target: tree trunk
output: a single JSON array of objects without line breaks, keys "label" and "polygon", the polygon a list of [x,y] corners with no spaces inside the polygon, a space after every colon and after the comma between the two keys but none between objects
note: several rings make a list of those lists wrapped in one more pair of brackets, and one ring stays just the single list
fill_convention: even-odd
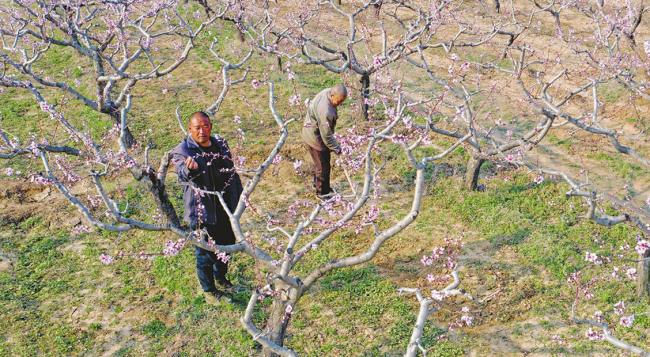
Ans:
[{"label": "tree trunk", "polygon": [[[156,206],[164,216],[166,221],[173,224],[179,228],[181,225],[181,221],[177,214],[171,201],[166,191],[165,179],[166,175],[161,175],[162,179],[159,178],[154,169],[150,167],[147,172],[135,166],[131,168],[131,172],[135,180],[146,186],[147,189],[152,195]],[[166,164],[161,165],[163,170],[168,170],[169,168],[170,161],[166,161]],[[171,155],[171,151],[164,154],[165,155]]]},{"label": "tree trunk", "polygon": [[[637,298],[641,299],[645,297],[650,297],[650,261],[642,261],[638,263],[637,270]],[[639,255],[640,259],[646,258],[650,258],[650,249],[648,249],[643,255]]]},{"label": "tree trunk", "polygon": [[370,77],[369,74],[362,74],[360,79],[361,87],[361,92],[357,102],[358,115],[357,118],[366,121],[368,120],[368,106],[365,101],[366,97],[367,99],[369,94]]},{"label": "tree trunk", "polygon": [[[146,184],[148,191],[153,195],[155,203],[157,207],[161,211],[165,218],[167,222],[171,223],[178,227],[181,227],[181,222],[166,191],[166,187],[165,184],[156,178],[155,175],[150,175],[150,180],[147,181]],[[154,176],[152,181],[151,176]]]},{"label": "tree trunk", "polygon": [[[280,296],[276,296],[273,302],[269,319],[269,324],[273,324],[271,328],[271,333],[267,337],[274,343],[281,347],[283,347],[284,340],[286,336],[286,331],[290,317],[283,320],[286,314],[285,311],[289,301],[283,301]],[[264,348],[261,355],[263,357],[280,357],[280,356]]]},{"label": "tree trunk", "polygon": [[477,189],[478,183],[479,172],[482,165],[486,160],[481,158],[471,156],[469,160],[467,165],[467,169],[464,180],[464,187],[465,189],[473,191]]}]

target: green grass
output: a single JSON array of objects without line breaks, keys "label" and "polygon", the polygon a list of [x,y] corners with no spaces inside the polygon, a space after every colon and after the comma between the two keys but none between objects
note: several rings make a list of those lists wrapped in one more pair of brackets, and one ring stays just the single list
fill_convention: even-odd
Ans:
[{"label": "green grass", "polygon": [[[562,285],[568,273],[583,270],[587,279],[595,274],[584,260],[584,251],[602,251],[593,240],[595,235],[617,246],[635,234],[633,228],[621,224],[610,230],[580,219],[580,200],[565,198],[566,185],[546,180],[542,185],[532,184],[526,175],[514,174],[509,182],[498,180],[485,182],[486,192],[469,192],[459,189],[459,177],[435,177],[435,164],[427,165],[425,194],[417,221],[382,248],[375,262],[334,272],[322,278],[298,305],[290,323],[286,345],[307,356],[394,356],[403,354],[414,324],[418,306],[412,297],[397,295],[399,286],[415,286],[425,273],[417,262],[423,251],[440,244],[443,238],[469,231],[473,236],[466,248],[479,248],[486,259],[462,260],[473,294],[481,284],[485,291],[493,291],[498,283],[489,270],[503,271],[507,285],[501,300],[477,307],[496,324],[542,317],[541,323],[512,331],[518,337],[540,326],[551,335],[556,322],[566,320],[566,312],[561,305],[569,292]],[[173,258],[144,261],[125,259],[103,267],[96,258],[115,242],[112,251],[159,251],[166,240],[177,238],[161,233],[130,232],[120,235],[102,230],[81,237],[71,236],[67,230],[49,230],[47,220],[36,216],[15,224],[0,226],[0,251],[15,255],[15,266],[0,273],[0,355],[101,355],[114,345],[114,356],[161,355],[168,349],[183,355],[258,356],[261,348],[238,323],[257,278],[253,260],[241,254],[233,257],[229,277],[247,290],[236,295],[232,306],[215,308],[207,304],[198,290],[191,246]],[[204,79],[216,79],[221,65],[206,48],[210,38],[202,38],[186,64],[173,77],[139,84],[132,91],[135,97],[128,124],[136,136],[152,128],[140,141],[153,146],[150,156],[155,168],[162,153],[174,147],[183,138],[173,112],[179,104],[182,118],[211,104],[220,88]],[[237,126],[231,123],[233,115],[241,115],[246,136],[243,152],[251,162],[259,159],[276,139],[274,123],[267,108],[268,90],[251,88],[249,80],[263,76],[259,70],[276,64],[274,57],[255,59],[247,82],[233,87],[215,120],[215,131],[232,141]],[[405,214],[415,174],[398,145],[387,144],[377,162],[391,161],[380,180],[390,191],[382,205],[383,215],[378,227],[385,228]],[[49,127],[50,120],[27,93],[9,89],[0,98],[0,112],[3,128],[22,137]],[[326,261],[352,255],[371,240],[372,234],[345,232],[333,236],[304,258],[294,272],[302,276]],[[117,194],[119,185],[108,179],[107,190],[132,207],[127,216],[151,222],[152,203],[145,189],[126,177],[119,178],[125,195]],[[303,100],[342,80],[338,75],[292,62],[297,75],[296,84]],[[89,76],[71,63],[72,50],[51,51],[43,65],[49,73],[61,73],[80,80],[79,90],[92,97],[93,89]],[[64,110],[71,123],[91,131],[95,139],[113,125],[109,118],[72,101]],[[460,356],[480,348],[480,339],[451,331],[450,341],[440,343],[429,356]],[[300,118],[303,114],[288,106],[287,98],[294,92],[285,72],[269,71],[269,79],[276,82],[277,111],[283,116]],[[587,157],[608,164],[619,177],[636,178],[649,172],[617,155],[599,153]],[[443,311],[428,318],[421,343],[433,347],[454,316]],[[631,282],[619,287],[612,285],[596,294],[594,305],[602,307],[634,296]],[[462,170],[470,152],[459,146],[444,162]],[[181,213],[182,201],[175,175],[169,175],[167,190],[174,205]],[[351,127],[354,120],[350,100],[342,105],[338,132]],[[26,171],[35,164],[24,157],[2,163]],[[219,32],[218,50],[226,48],[225,37],[233,38],[233,29],[225,25]],[[283,188],[263,182],[258,191],[271,198]],[[287,147],[299,145],[299,123],[293,123]],[[572,143],[549,133],[549,141],[570,150]],[[416,158],[438,154],[439,150],[427,147],[416,150]],[[63,100],[60,92],[43,89],[50,102]],[[263,226],[253,214],[245,227],[252,230]],[[264,323],[265,307],[255,308],[256,323]],[[606,91],[605,100],[616,100],[620,95],[616,88]],[[593,351],[588,345],[576,345],[573,350],[587,355]],[[648,328],[650,319],[646,315],[638,319],[639,327]],[[452,142],[437,135],[435,145],[448,146]],[[483,58],[507,66],[507,62],[491,55]],[[82,243],[81,250],[63,249],[74,243]],[[162,83],[171,90],[161,101]],[[519,305],[532,301],[530,310],[520,310]],[[503,113],[503,121],[515,121],[511,114]],[[291,176],[288,183],[297,184],[301,179]],[[517,257],[509,260],[499,255],[509,253]],[[396,257],[409,259],[390,265]],[[146,62],[133,65],[145,71]],[[632,308],[643,312],[643,303]],[[196,83],[185,83],[186,78],[194,78]],[[199,9],[192,3],[188,11]],[[451,301],[449,309],[460,305]],[[133,153],[142,156],[141,147]]]},{"label": "green grass", "polygon": [[588,158],[603,162],[609,168],[620,177],[627,179],[635,179],[640,176],[643,177],[647,177],[650,173],[649,171],[634,163],[628,162],[629,158],[625,155],[618,153],[612,155],[600,152],[600,153],[591,154],[587,155]]}]

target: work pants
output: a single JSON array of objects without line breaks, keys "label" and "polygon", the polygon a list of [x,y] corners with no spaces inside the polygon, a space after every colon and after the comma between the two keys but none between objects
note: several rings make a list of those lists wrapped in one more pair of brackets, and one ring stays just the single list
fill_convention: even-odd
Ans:
[{"label": "work pants", "polygon": [[317,195],[325,195],[331,192],[330,183],[330,176],[331,166],[330,166],[331,150],[327,149],[320,151],[309,145],[306,145],[314,163],[314,185]]},{"label": "work pants", "polygon": [[[195,245],[196,266],[198,279],[203,291],[216,291],[215,279],[218,281],[225,279],[228,267],[228,263],[224,263],[216,257],[216,253],[199,247]],[[230,245],[234,244],[236,240],[227,215],[223,210],[217,210],[217,225],[202,225],[207,229],[208,233],[218,245]]]}]

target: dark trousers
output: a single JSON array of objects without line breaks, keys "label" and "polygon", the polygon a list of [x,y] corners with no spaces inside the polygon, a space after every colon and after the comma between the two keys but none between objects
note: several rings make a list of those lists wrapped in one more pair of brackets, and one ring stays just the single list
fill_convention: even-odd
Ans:
[{"label": "dark trousers", "polygon": [[[218,281],[226,278],[228,263],[224,263],[216,257],[215,253],[196,246],[195,249],[197,275],[203,291],[216,291],[215,279]],[[227,216],[223,210],[218,210],[217,217],[218,225],[202,225],[207,229],[208,233],[215,241],[219,245],[230,245],[234,244],[236,240]]]},{"label": "dark trousers", "polygon": [[330,173],[331,167],[330,165],[331,151],[327,149],[320,151],[309,145],[306,145],[314,163],[314,185],[317,195],[324,195],[330,193],[331,190],[330,185]]}]

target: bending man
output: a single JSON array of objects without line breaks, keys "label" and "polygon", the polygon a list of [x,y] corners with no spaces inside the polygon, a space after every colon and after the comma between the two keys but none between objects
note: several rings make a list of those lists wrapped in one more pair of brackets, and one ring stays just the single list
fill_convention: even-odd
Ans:
[{"label": "bending man", "polygon": [[322,196],[333,192],[330,186],[330,159],[332,150],[338,156],[341,152],[341,148],[339,143],[334,137],[334,132],[338,116],[337,107],[343,103],[347,97],[347,90],[342,84],[338,84],[333,87],[326,89],[316,95],[309,105],[302,131],[302,136],[307,145],[307,148],[313,160],[315,166],[314,171],[314,185],[317,195]]},{"label": "bending man", "polygon": [[[242,191],[242,186],[240,178],[234,170],[231,154],[226,142],[223,138],[211,136],[212,124],[207,114],[199,111],[190,116],[189,125],[189,134],[174,150],[173,155],[176,171],[180,181],[188,184],[182,186],[184,206],[184,220],[189,223],[192,231],[204,227],[217,245],[229,245],[234,244],[236,240],[228,216],[217,196],[196,190],[192,186],[201,190],[222,192],[224,199],[231,213],[235,209]],[[219,300],[228,300],[224,295],[224,289],[230,289],[232,285],[226,277],[228,264],[217,258],[215,253],[195,246],[196,264],[197,274],[207,302],[214,305],[219,304]],[[220,289],[215,284],[215,279],[219,283]]]}]

